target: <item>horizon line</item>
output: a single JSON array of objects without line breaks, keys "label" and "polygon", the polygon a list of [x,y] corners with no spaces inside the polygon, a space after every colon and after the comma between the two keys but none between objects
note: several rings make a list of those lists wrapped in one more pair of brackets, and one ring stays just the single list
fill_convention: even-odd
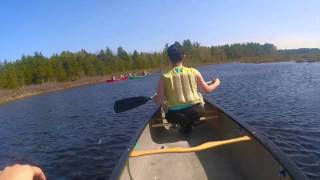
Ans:
[{"label": "horizon line", "polygon": [[[52,54],[50,55],[44,54],[43,52],[39,51],[35,51],[31,54],[21,54],[20,57],[14,60],[15,59],[0,59],[0,63],[6,61],[12,62],[15,61],[22,60],[20,59],[24,56],[32,56],[36,53],[39,53],[43,55],[44,57],[49,58],[55,55],[58,55],[62,53],[63,52],[68,52],[75,53],[79,52],[83,50],[88,53],[97,55],[101,50],[111,49],[112,53],[116,54],[118,48],[122,47],[128,54],[132,54],[135,50],[136,51],[140,53],[158,53],[162,51],[163,51],[164,48],[156,50],[139,50],[135,49],[131,50],[128,50],[122,46],[119,46],[115,48],[110,48],[109,46],[105,46],[105,48],[101,48],[97,50],[95,50],[95,52],[90,51],[85,48],[83,48],[76,50],[62,50],[59,52],[50,53]],[[308,49],[319,49],[320,51],[320,47],[305,47],[293,48],[289,48],[283,47],[285,48],[279,48],[275,43],[267,42],[262,43],[260,42],[246,41],[248,42],[237,42],[221,44],[211,45],[207,45],[200,43],[197,41],[192,41],[189,39],[185,39],[191,41],[191,43],[198,43],[203,47],[216,47],[228,45],[241,44],[253,43],[264,44],[271,44],[275,46],[276,48],[276,50],[289,50]],[[168,44],[170,43],[166,43],[163,45]]]}]

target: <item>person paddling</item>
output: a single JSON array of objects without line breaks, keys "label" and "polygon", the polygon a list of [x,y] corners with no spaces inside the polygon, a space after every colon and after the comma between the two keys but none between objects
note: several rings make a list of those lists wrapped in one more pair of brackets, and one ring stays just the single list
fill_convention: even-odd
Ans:
[{"label": "person paddling", "polygon": [[185,51],[179,42],[176,42],[168,48],[167,51],[172,68],[167,73],[163,74],[158,83],[157,94],[153,98],[156,104],[160,105],[165,103],[168,107],[168,111],[165,116],[168,122],[172,123],[179,124],[181,128],[180,131],[183,133],[188,133],[191,131],[193,123],[198,120],[203,116],[205,112],[204,107],[204,102],[202,97],[198,90],[200,86],[204,93],[210,93],[217,89],[220,84],[220,80],[217,78],[215,78],[213,83],[209,85],[205,82],[201,74],[198,70],[194,68],[190,68],[183,66],[183,62],[186,57]]}]

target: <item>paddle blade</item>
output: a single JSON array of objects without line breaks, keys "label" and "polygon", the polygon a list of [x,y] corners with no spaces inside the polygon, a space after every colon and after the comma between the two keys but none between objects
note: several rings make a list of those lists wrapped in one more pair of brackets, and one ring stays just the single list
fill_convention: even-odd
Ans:
[{"label": "paddle blade", "polygon": [[139,96],[141,97],[133,97],[116,101],[114,105],[114,111],[117,113],[122,112],[135,108],[144,104],[152,98],[148,97],[145,97]]}]

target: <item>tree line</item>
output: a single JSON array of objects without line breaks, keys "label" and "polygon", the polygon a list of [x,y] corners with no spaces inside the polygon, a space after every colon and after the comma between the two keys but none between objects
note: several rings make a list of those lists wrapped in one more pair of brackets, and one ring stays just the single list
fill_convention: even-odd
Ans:
[{"label": "tree line", "polygon": [[[134,51],[131,54],[121,47],[115,52],[108,48],[100,50],[98,53],[90,53],[84,50],[76,52],[63,51],[59,54],[55,54],[50,57],[46,57],[39,52],[36,52],[32,55],[23,56],[18,60],[11,62],[6,61],[0,62],[0,88],[16,89],[26,85],[41,84],[49,82],[54,82],[73,81],[85,77],[108,75],[115,73],[155,68],[167,68],[169,64],[166,52],[168,45],[167,43],[162,52],[158,52],[150,53]],[[184,40],[182,44],[186,51],[187,57],[187,65],[196,65],[210,63],[224,63],[233,61],[242,58],[274,55],[277,51],[276,47],[272,44],[247,43],[218,46],[203,46],[196,42],[192,42],[189,40]]]}]

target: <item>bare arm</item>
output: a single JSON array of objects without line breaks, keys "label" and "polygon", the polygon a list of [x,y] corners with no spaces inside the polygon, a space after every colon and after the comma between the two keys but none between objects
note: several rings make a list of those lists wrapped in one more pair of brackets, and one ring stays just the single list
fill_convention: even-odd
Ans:
[{"label": "bare arm", "polygon": [[220,81],[217,77],[214,81],[215,82],[209,85],[205,82],[201,74],[199,73],[198,72],[197,79],[197,85],[206,93],[210,93],[217,89],[217,88],[220,84]]},{"label": "bare arm", "polygon": [[35,166],[26,165],[22,165],[16,164],[16,165],[8,167],[5,168],[3,172],[1,172],[0,176],[0,180],[46,180],[46,178],[42,170],[39,168]]},{"label": "bare arm", "polygon": [[158,105],[161,105],[163,103],[164,97],[164,83],[162,78],[162,76],[159,80],[157,88],[157,93],[153,98],[154,102]]}]

